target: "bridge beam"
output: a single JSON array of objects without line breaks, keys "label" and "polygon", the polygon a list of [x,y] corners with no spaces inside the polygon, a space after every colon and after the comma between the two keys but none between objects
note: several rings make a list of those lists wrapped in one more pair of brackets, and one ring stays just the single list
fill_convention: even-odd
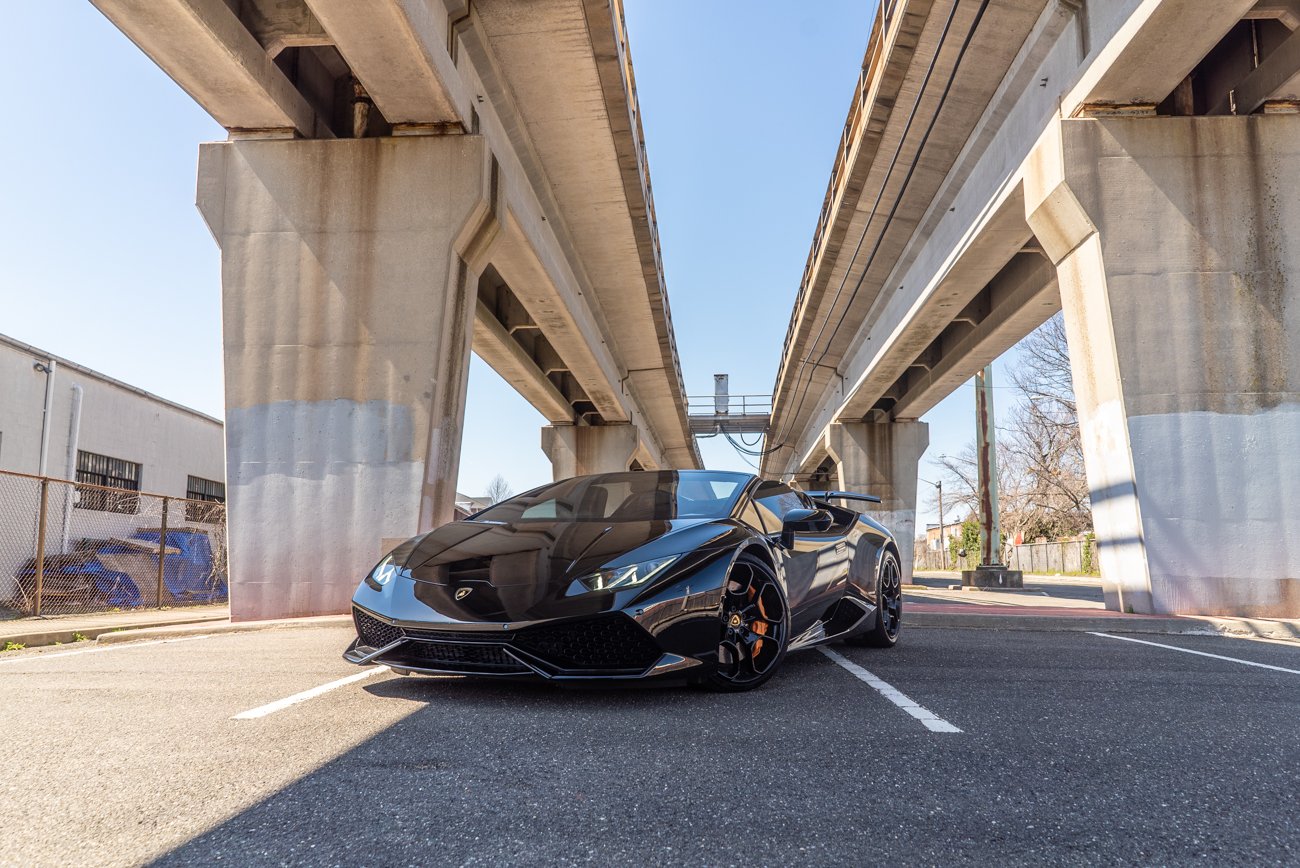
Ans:
[{"label": "bridge beam", "polygon": [[461,83],[449,50],[449,18],[443,5],[422,0],[371,0],[362,4],[351,0],[306,0],[307,4],[335,41],[340,52],[390,124],[466,126],[467,109],[457,104],[466,97],[453,86]]},{"label": "bridge beam", "polygon": [[1300,617],[1300,501],[1300,339],[1300,203],[1292,188],[1293,168],[1300,159],[1300,115],[1063,120],[1050,127],[1030,159],[1025,201],[1031,225],[1058,269],[1107,604],[1112,608],[1146,612]]},{"label": "bridge beam", "polygon": [[928,424],[920,422],[838,422],[828,426],[824,435],[824,448],[834,465],[837,490],[874,494],[882,499],[879,507],[872,509],[872,514],[893,532],[898,542],[903,583],[911,583],[914,555],[918,464],[929,443]]},{"label": "bridge beam", "polygon": [[234,131],[276,131],[307,136],[330,136],[329,130],[224,0],[92,0],[95,6],[223,126]]},{"label": "bridge beam", "polygon": [[202,145],[197,203],[221,249],[222,269],[232,619],[245,620],[345,612],[359,577],[378,559],[383,539],[408,537],[452,518],[478,277],[475,252],[490,221],[487,149],[479,136],[242,141]]}]

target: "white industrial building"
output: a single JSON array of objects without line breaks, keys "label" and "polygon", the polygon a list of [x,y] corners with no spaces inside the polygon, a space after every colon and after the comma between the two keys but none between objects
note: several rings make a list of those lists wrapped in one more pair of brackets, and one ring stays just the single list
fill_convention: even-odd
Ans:
[{"label": "white industrial building", "polygon": [[[42,476],[84,484],[48,483],[45,556],[69,555],[91,543],[127,538],[160,524],[162,500],[147,494],[214,502],[225,502],[223,422],[0,334],[0,495],[0,605],[30,612],[30,588],[24,588],[17,577],[29,574],[36,547],[41,484],[35,477]],[[178,505],[168,513],[173,526],[188,524],[210,527],[214,516],[200,504]],[[45,588],[53,595],[59,582],[52,576]],[[121,495],[85,484],[123,490]]]},{"label": "white industrial building", "polygon": [[[224,499],[224,446],[222,421],[0,334],[0,470],[54,477],[180,497],[205,492],[209,499]],[[45,468],[41,468],[43,425],[47,403],[50,415],[45,450]]]}]

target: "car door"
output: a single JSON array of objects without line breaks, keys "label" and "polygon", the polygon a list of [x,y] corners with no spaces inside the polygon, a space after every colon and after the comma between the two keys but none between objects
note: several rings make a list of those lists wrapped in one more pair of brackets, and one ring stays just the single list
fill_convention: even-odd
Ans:
[{"label": "car door", "polygon": [[[772,546],[782,564],[796,635],[819,618],[828,600],[843,593],[848,560],[847,529],[841,526],[833,526],[829,531],[819,533],[809,532],[795,534],[791,549],[779,544]],[[805,495],[780,482],[764,481],[755,490],[753,500],[768,535],[775,540],[779,539],[785,516],[791,509],[816,508],[815,504]]]}]

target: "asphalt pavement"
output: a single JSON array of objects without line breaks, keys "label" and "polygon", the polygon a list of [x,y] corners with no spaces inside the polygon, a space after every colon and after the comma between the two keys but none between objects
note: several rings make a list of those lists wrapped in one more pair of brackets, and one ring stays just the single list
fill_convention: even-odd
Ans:
[{"label": "asphalt pavement", "polygon": [[595,690],[451,678],[405,678],[340,662],[347,630],[318,628],[201,636],[165,641],[11,652],[0,656],[0,782],[0,863],[29,866],[66,864],[525,865],[1123,864],[1296,864],[1300,852],[1300,646],[1220,637],[1158,636],[1137,641],[1091,634],[914,628],[889,652],[848,647],[792,654],[780,676],[750,694],[718,695],[687,688]]}]

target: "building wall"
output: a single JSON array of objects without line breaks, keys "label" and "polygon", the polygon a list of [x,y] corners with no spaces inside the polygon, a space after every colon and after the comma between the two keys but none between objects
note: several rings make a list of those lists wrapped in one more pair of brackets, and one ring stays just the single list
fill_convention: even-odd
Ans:
[{"label": "building wall", "polygon": [[[57,357],[46,475],[70,479],[75,473],[75,455],[68,457],[74,385],[83,387],[78,449],[141,463],[141,491],[184,497],[189,474],[220,482],[225,479],[223,428],[220,421],[112,379]],[[48,353],[0,335],[0,463],[0,470],[36,474],[38,470],[46,376],[34,369],[34,363],[52,358]]]},{"label": "building wall", "polygon": [[[74,384],[83,388],[77,449],[140,463],[140,491],[184,498],[190,474],[219,482],[225,479],[223,427],[220,421],[104,376],[57,356],[47,468],[48,477],[75,479],[76,454],[69,455]],[[33,347],[0,335],[0,470],[31,474],[38,472],[46,375],[34,369],[35,362],[47,362],[52,356]],[[159,526],[160,501],[142,498],[138,515],[75,508],[71,486],[50,486],[50,521],[46,542],[46,555],[70,551],[81,538],[130,537],[138,528]],[[14,573],[35,556],[35,530],[40,488],[34,480],[0,477],[0,603],[9,600],[14,594]]]},{"label": "building wall", "polygon": [[941,539],[954,538],[961,538],[963,522],[948,522],[944,527],[947,533],[942,535],[938,524],[928,524],[926,528],[926,549],[932,551],[939,551],[941,547]]}]

